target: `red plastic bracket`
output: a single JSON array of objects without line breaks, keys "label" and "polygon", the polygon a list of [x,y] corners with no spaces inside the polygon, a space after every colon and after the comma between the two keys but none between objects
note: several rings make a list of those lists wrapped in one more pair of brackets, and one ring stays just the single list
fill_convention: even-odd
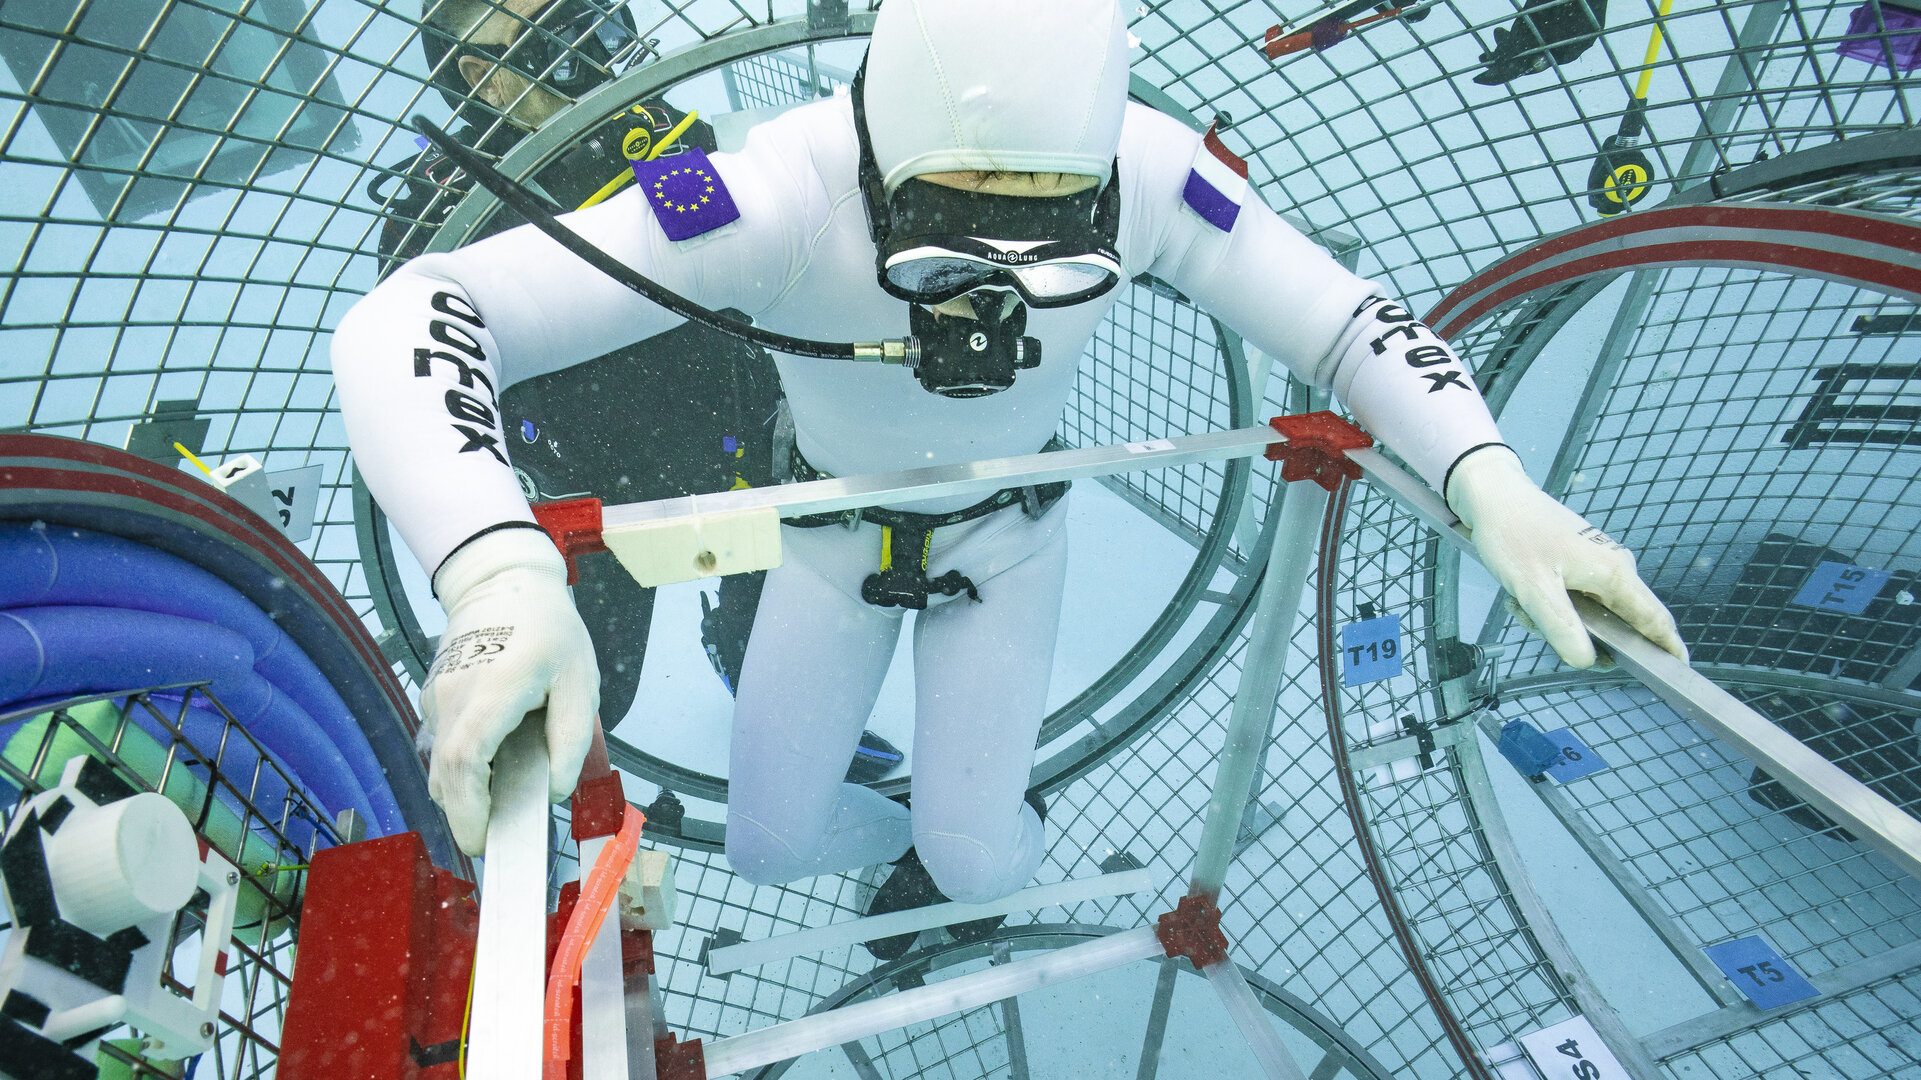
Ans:
[{"label": "red plastic bracket", "polygon": [[1182,898],[1174,911],[1162,914],[1157,921],[1157,934],[1168,957],[1186,957],[1199,968],[1226,961],[1228,942],[1220,927],[1221,913],[1211,898],[1203,895],[1189,895]]},{"label": "red plastic bracket", "polygon": [[672,1033],[655,1040],[657,1074],[660,1080],[708,1080],[700,1038],[680,1044]]},{"label": "red plastic bracket", "polygon": [[571,799],[572,822],[571,833],[576,842],[615,834],[622,825],[627,804],[619,772],[611,772],[603,776],[581,780]]},{"label": "red plastic bracket", "polygon": [[311,860],[301,920],[304,942],[296,963],[280,1040],[278,1074],[288,1080],[455,1080],[478,924],[472,883],[433,866],[417,833],[403,833],[318,851]]},{"label": "red plastic bracket", "polygon": [[1361,468],[1346,456],[1347,451],[1373,447],[1374,440],[1354,424],[1331,412],[1318,411],[1305,414],[1271,418],[1268,425],[1287,438],[1288,442],[1271,444],[1265,452],[1266,460],[1282,462],[1282,479],[1288,482],[1311,480],[1332,493],[1346,480],[1360,479]]},{"label": "red plastic bracket", "polygon": [[621,931],[623,977],[630,977],[641,974],[652,975],[656,974],[656,963],[651,930],[623,925]]},{"label": "red plastic bracket", "polygon": [[567,583],[572,586],[578,582],[577,556],[608,551],[602,537],[602,502],[597,498],[589,497],[534,504],[531,508],[536,521],[548,533],[565,560],[568,574]]}]

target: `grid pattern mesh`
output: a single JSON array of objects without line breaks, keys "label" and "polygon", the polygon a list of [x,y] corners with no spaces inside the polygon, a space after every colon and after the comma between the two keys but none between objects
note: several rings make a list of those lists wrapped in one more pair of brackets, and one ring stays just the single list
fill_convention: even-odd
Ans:
[{"label": "grid pattern mesh", "polygon": [[[1160,294],[1152,285],[1131,284],[1098,327],[1082,361],[1081,372],[1063,420],[1060,437],[1067,446],[1113,445],[1221,429],[1231,424],[1226,364],[1241,362],[1217,323],[1184,301]],[[1224,461],[1178,469],[1123,474],[1104,481],[1173,531],[1198,544],[1212,522],[1226,470]]]},{"label": "grid pattern mesh", "polygon": [[[1694,660],[1751,707],[1901,808],[1921,807],[1916,657],[1921,627],[1914,602],[1917,450],[1912,428],[1921,390],[1902,338],[1913,306],[1842,284],[1743,269],[1679,268],[1655,272],[1647,318],[1621,342],[1614,368],[1577,412],[1591,429],[1564,448],[1555,469],[1568,504],[1637,550],[1642,572],[1675,613]],[[1895,1076],[1912,1071],[1912,1057],[1890,1058],[1919,1020],[1905,977],[1875,979],[1870,960],[1913,953],[1921,886],[1739,755],[1635,686],[1522,696],[1515,704],[1544,728],[1567,722],[1612,768],[1563,789],[1562,818],[1603,845],[1618,862],[1622,886],[1643,893],[1662,915],[1661,933],[1676,954],[1755,935],[1831,992],[1662,1059],[1673,1074]],[[1899,215],[1913,208],[1886,175],[1860,180],[1823,180],[1769,194],[1772,200],[1851,205]],[[1510,675],[1545,677],[1552,660],[1510,624],[1499,632]]]},{"label": "grid pattern mesh", "polygon": [[[1593,431],[1583,446],[1571,448],[1561,471],[1568,504],[1635,548],[1644,575],[1672,607],[1697,660],[1888,685],[1921,643],[1921,606],[1914,605],[1915,575],[1921,558],[1914,421],[1921,413],[1921,371],[1907,355],[1903,334],[1874,331],[1876,319],[1904,327],[1913,306],[1842,284],[1735,268],[1662,270],[1646,323],[1626,343],[1612,384],[1591,404]],[[1876,574],[1804,597],[1803,591],[1823,563],[1870,567]],[[1531,670],[1540,660],[1538,647],[1516,661],[1516,670]]]},{"label": "grid pattern mesh", "polygon": [[[327,330],[375,279],[382,206],[364,184],[415,150],[402,118],[449,112],[427,81],[413,6],[349,0],[9,0],[0,18],[0,254],[0,425],[122,445],[137,424],[171,436],[206,421],[195,448],[217,458],[252,452],[271,468],[322,465],[325,485],[307,551],[379,632],[355,547],[348,459],[326,369]],[[1896,336],[1856,333],[1856,318],[1909,312],[1849,289],[1746,271],[1668,270],[1572,476],[1574,505],[1635,543],[1653,580],[1724,665],[1760,665],[1819,680],[1885,681],[1914,649],[1911,591],[1891,577],[1877,609],[1771,640],[1737,610],[1745,589],[1790,610],[1789,587],[1830,554],[1913,576],[1913,443],[1834,433],[1890,429],[1915,402]],[[1322,49],[1263,57],[1266,30],[1303,31],[1317,13],[1276,2],[1168,0],[1132,12],[1136,72],[1200,117],[1219,117],[1270,206],[1367,239],[1360,266],[1422,310],[1476,269],[1590,217],[1588,172],[1599,142],[1619,129],[1654,23],[1652,6],[1614,0],[1604,32],[1574,57],[1552,49],[1502,86],[1474,83],[1515,8],[1441,0],[1419,22],[1389,18]],[[1441,1077],[1461,1070],[1397,948],[1357,853],[1312,670],[1297,662],[1284,680],[1271,751],[1228,890],[1228,929],[1243,963],[1308,1001],[1396,1073]],[[1841,56],[1855,4],[1682,0],[1663,22],[1646,109],[1654,201],[1721,168],[1910,124],[1909,84],[1892,65]],[[1733,909],[1700,884],[1703,872],[1636,861],[1692,926],[1785,935],[1833,897],[1863,898],[1853,924],[1771,939],[1814,972],[1876,946],[1911,941],[1910,886],[1838,838],[1794,822],[1791,809],[1756,811],[1754,779],[1713,746],[1690,783],[1671,756],[1610,743],[1614,714],[1593,717],[1595,744],[1648,765],[1629,805],[1662,830],[1701,820],[1744,821],[1714,865],[1767,880],[1768,907]],[[1394,867],[1403,910],[1430,944],[1453,1005],[1483,1044],[1553,1014],[1558,995],[1508,908],[1452,763],[1438,772],[1366,788],[1366,822]],[[1057,836],[1042,881],[1080,875],[1118,851],[1175,874],[1187,868],[1246,642],[1242,637],[1148,734],[1055,796]],[[869,967],[864,954],[817,957],[716,981],[699,964],[700,947],[720,928],[760,936],[857,912],[871,883],[847,876],[796,888],[748,888],[717,857],[688,853],[679,865],[687,920],[660,943],[671,1023],[710,1036],[800,1014]],[[1899,1076],[1921,1050],[1911,976],[1872,981],[1665,1059],[1675,1076]],[[1127,367],[1146,336],[1173,334],[1177,356],[1219,347],[1211,327],[1137,287],[1093,349],[1114,354],[1112,383],[1087,388],[1067,432],[1089,442],[1152,437],[1216,425],[1225,410],[1219,383]],[[1777,716],[1838,728],[1833,751],[1892,789],[1907,748],[1884,702],[1804,689]],[[662,52],[804,11],[801,3],[631,3],[640,34]],[[1349,614],[1403,567],[1426,567],[1421,539],[1358,501],[1338,609]],[[890,1075],[922,1075],[938,1060],[969,1076],[1001,1069],[992,1014],[973,1014],[877,1050]],[[1198,467],[1135,489],[1169,524],[1204,530],[1218,476]],[[783,103],[817,85],[794,57],[734,65],[741,106]],[[1912,215],[1912,176],[1891,173],[1875,183],[1771,196]],[[1361,718],[1423,708],[1429,685],[1344,698],[1344,737],[1360,748],[1380,737]],[[1036,914],[1042,920],[1130,926],[1168,906],[1168,893]],[[1538,302],[1504,309],[1460,341],[1487,373],[1491,349],[1548,308]],[[1776,440],[1822,392],[1851,419],[1795,451]],[[222,1061],[222,1076],[265,1075],[271,1056],[257,1047]],[[1777,543],[1748,525],[1752,505],[1769,521],[1821,524]],[[1511,639],[1511,675],[1545,667],[1539,649]],[[1430,842],[1454,854],[1441,868],[1394,856]],[[1710,454],[1668,455],[1659,443],[1727,439]],[[1635,738],[1673,727],[1650,706]],[[1871,34],[1899,13],[1867,4]],[[1416,612],[1429,593],[1409,582],[1400,597]],[[1304,619],[1295,655],[1319,648]],[[1662,863],[1681,840],[1648,839]],[[1252,498],[1265,509],[1272,486],[1261,476]],[[1888,36],[1889,58],[1912,39]]]},{"label": "grid pattern mesh", "polygon": [[[294,967],[299,892],[312,850],[341,842],[323,810],[308,801],[262,746],[205,687],[178,687],[111,698],[84,698],[53,704],[37,712],[0,715],[0,729],[9,733],[0,756],[0,791],[19,794],[5,803],[9,823],[29,799],[59,784],[64,767],[75,757],[89,757],[104,764],[136,791],[160,791],[197,825],[197,835],[240,871],[239,895],[232,937],[221,946],[229,955],[214,1046],[197,1060],[195,1075],[234,1080],[272,1075]],[[175,918],[161,979],[173,992],[187,994],[204,951],[205,900],[190,902]],[[148,1064],[122,1028],[109,1033],[98,1054],[129,1066],[134,1076],[179,1077],[178,1062]],[[190,737],[183,719],[191,708],[223,719],[218,731],[203,728]]]},{"label": "grid pattern mesh", "polygon": [[[1572,999],[1531,935],[1482,834],[1457,752],[1438,750],[1425,762],[1416,756],[1358,771],[1356,786],[1382,875],[1390,882],[1401,918],[1418,941],[1425,965],[1469,1035],[1484,1052],[1557,1019]],[[1426,643],[1439,638],[1434,564],[1438,541],[1389,500],[1367,488],[1349,506],[1335,591],[1320,612],[1326,630],[1317,651],[1330,653],[1327,677],[1346,670],[1349,660],[1339,642],[1339,627],[1388,614],[1398,616],[1401,642]],[[1351,687],[1328,677],[1322,691],[1338,706],[1343,740],[1356,749],[1396,742],[1416,730],[1443,730],[1468,718],[1439,713],[1440,695],[1432,651],[1409,647],[1399,674]]]}]

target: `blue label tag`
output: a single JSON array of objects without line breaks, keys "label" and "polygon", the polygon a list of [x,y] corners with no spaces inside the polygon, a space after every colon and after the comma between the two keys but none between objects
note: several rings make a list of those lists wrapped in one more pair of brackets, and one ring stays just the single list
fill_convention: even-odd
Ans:
[{"label": "blue label tag", "polygon": [[1350,624],[1342,628],[1344,686],[1352,687],[1402,674],[1403,667],[1399,615],[1387,615]]},{"label": "blue label tag", "polygon": [[1818,996],[1819,992],[1759,936],[1750,936],[1703,948],[1708,957],[1737,988],[1759,1008],[1768,1009]]},{"label": "blue label tag", "polygon": [[1846,563],[1822,562],[1810,575],[1803,587],[1792,599],[1792,603],[1801,606],[1850,614],[1861,614],[1891,577],[1888,571],[1854,566]]},{"label": "blue label tag", "polygon": [[1545,737],[1559,752],[1555,759],[1543,771],[1557,782],[1564,783],[1608,769],[1610,765],[1597,752],[1588,747],[1568,728],[1564,728],[1545,733]]}]

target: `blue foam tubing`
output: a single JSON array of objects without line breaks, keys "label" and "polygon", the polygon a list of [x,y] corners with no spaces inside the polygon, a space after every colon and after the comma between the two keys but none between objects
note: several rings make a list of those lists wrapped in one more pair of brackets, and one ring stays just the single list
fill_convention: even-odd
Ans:
[{"label": "blue foam tubing", "polygon": [[122,538],[64,527],[35,528],[21,523],[0,523],[0,597],[0,610],[20,607],[87,606],[130,608],[210,622],[244,637],[257,660],[275,652],[279,626],[240,593],[204,569],[182,559]]},{"label": "blue foam tubing", "polygon": [[[68,606],[0,610],[0,708],[18,702],[186,682],[207,682],[212,693],[265,745],[290,763],[307,759],[331,745],[313,718],[252,671],[252,650],[240,635],[212,624],[165,614],[116,608]],[[321,768],[300,775],[331,813],[352,806],[371,822],[382,821],[352,769]]]},{"label": "blue foam tubing", "polygon": [[120,607],[178,616],[218,625],[243,636],[253,650],[255,671],[289,697],[320,725],[337,760],[329,761],[316,744],[314,754],[290,755],[287,760],[333,770],[344,760],[381,814],[368,819],[372,835],[406,830],[386,777],[358,722],[333,687],[298,646],[268,616],[225,582],[187,561],[122,538],[64,527],[36,528],[21,524],[0,524],[0,609],[58,605]]}]

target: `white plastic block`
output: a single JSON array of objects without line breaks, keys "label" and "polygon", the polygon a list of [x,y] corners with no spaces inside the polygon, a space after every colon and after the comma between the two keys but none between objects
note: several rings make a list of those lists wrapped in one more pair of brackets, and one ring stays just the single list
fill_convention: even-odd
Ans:
[{"label": "white plastic block", "polygon": [[213,483],[224,493],[234,498],[256,514],[269,521],[277,521],[268,477],[261,463],[251,455],[244,454],[212,468],[210,474]]},{"label": "white plastic block", "polygon": [[676,900],[671,857],[664,850],[636,851],[621,885],[618,898],[623,924],[653,931],[665,930],[672,925]]},{"label": "white plastic block", "polygon": [[777,567],[781,561],[779,511],[773,507],[723,513],[697,514],[668,521],[610,526],[603,530],[603,541],[640,585],[649,587]]}]

